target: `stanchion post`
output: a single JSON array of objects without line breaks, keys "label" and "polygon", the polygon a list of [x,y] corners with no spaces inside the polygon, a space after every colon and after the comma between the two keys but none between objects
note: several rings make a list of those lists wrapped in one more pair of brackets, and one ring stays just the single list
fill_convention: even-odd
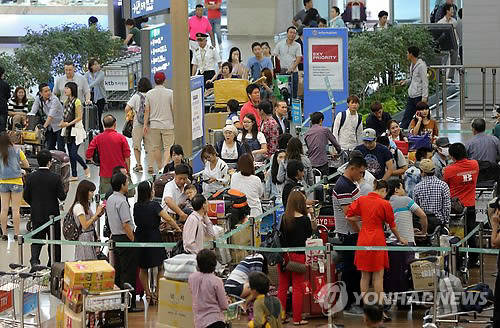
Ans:
[{"label": "stanchion post", "polygon": [[481,68],[482,78],[482,99],[483,117],[485,120],[486,116],[486,68]]},{"label": "stanchion post", "polygon": [[[253,217],[251,217],[249,218],[251,230],[251,246],[254,247],[255,247],[255,218]],[[251,252],[254,253],[254,251]]]},{"label": "stanchion post", "polygon": [[445,120],[446,120],[447,116],[447,88],[446,73],[446,69],[443,69],[441,74],[442,84],[442,119]]},{"label": "stanchion post", "polygon": [[457,267],[458,250],[458,246],[456,244],[452,244],[454,245],[451,245],[451,254],[450,258],[451,266],[451,274],[455,275],[456,277]]},{"label": "stanchion post", "polygon": [[493,107],[493,111],[497,110],[496,109],[496,68],[493,68],[492,71],[492,95],[493,99],[492,103]]},{"label": "stanchion post", "polygon": [[[49,215],[50,228],[49,233],[49,237],[51,241],[55,240],[55,232],[54,217],[52,214],[50,217]],[[51,257],[51,263],[54,263],[55,261],[55,244],[52,243],[49,245]]]},{"label": "stanchion post", "polygon": [[440,263],[438,259],[437,259],[434,264],[435,270],[434,282],[433,291],[434,299],[433,312],[433,316],[432,323],[436,324],[437,320],[437,309],[439,305],[438,298],[439,300],[438,291],[439,275],[441,274],[440,271]]},{"label": "stanchion post", "polygon": [[[331,278],[332,278],[331,266],[332,260],[332,248],[330,243],[326,243],[326,263],[327,269],[326,267],[327,277],[327,283],[329,286],[332,282]],[[330,310],[329,312],[328,310],[328,328],[334,327],[333,316],[333,315]],[[329,296],[330,295],[326,296],[329,297]]]},{"label": "stanchion post", "polygon": [[[99,217],[97,220],[97,230],[96,232],[98,237],[97,238],[99,241],[101,237],[100,231],[101,233],[101,221]],[[98,192],[95,196],[95,200],[97,207],[100,204],[101,198],[99,193]]]},{"label": "stanchion post", "polygon": [[[483,257],[483,253],[479,253],[480,269],[480,282],[484,282],[484,267],[483,262],[484,258]],[[480,222],[478,235],[479,241],[479,248],[482,249],[483,247],[483,234],[484,226],[483,222]],[[473,239],[476,236],[472,236]]]},{"label": "stanchion post", "polygon": [[462,66],[459,70],[460,86],[460,119],[462,123],[465,122],[466,117],[465,110],[465,89],[466,91],[465,84],[465,70]]},{"label": "stanchion post", "polygon": [[24,239],[23,235],[18,235],[17,238],[18,236],[17,242],[18,240],[18,264],[22,265],[24,264],[23,261],[24,256],[23,255],[23,249]]},{"label": "stanchion post", "polygon": [[115,241],[110,239],[108,241],[109,245],[108,246],[108,255],[110,264],[114,267],[114,257]]}]

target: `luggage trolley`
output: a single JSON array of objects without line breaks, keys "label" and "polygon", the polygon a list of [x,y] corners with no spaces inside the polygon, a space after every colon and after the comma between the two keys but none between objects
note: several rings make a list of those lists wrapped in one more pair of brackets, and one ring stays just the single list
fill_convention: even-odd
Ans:
[{"label": "luggage trolley", "polygon": [[88,312],[93,313],[99,312],[99,321],[106,320],[105,311],[121,311],[123,314],[123,327],[128,328],[128,309],[130,305],[131,293],[135,290],[130,284],[124,283],[125,289],[102,292],[91,292],[86,289],[82,290],[83,299],[82,322],[86,322],[86,315]]},{"label": "luggage trolley", "polygon": [[[6,311],[12,309],[11,314],[4,317],[0,317],[0,322],[7,324],[14,327],[23,327],[28,326],[41,327],[42,323],[40,311],[40,293],[49,289],[50,272],[50,268],[43,266],[34,266],[29,273],[27,267],[19,264],[10,264],[11,272],[0,272],[0,292],[2,295],[2,306],[1,310]],[[25,322],[25,316],[32,313],[35,315],[35,322]],[[17,315],[16,305],[21,307],[19,318]],[[18,294],[16,298],[14,296]]]},{"label": "luggage trolley", "polygon": [[233,295],[228,295],[228,309],[223,312],[224,314],[224,320],[228,328],[232,328],[232,324],[231,321],[239,319],[242,308],[245,301],[245,300],[237,296]]}]

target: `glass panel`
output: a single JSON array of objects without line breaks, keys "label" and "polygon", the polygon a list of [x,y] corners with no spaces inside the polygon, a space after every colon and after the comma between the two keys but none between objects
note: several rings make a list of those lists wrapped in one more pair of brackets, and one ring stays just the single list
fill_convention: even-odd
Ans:
[{"label": "glass panel", "polygon": [[[221,25],[223,26],[227,26],[227,0],[223,0],[222,2],[221,9],[221,15],[222,13],[221,20]],[[197,4],[202,3],[203,5],[204,1],[196,0],[188,0],[188,16],[193,16],[195,13],[195,9]],[[205,9],[204,13],[205,17],[207,15],[207,11]]]},{"label": "glass panel", "polygon": [[420,1],[396,0],[394,0],[394,18],[395,22],[400,23],[421,23],[421,18]]},{"label": "glass panel", "polygon": [[9,5],[30,6],[89,6],[107,6],[107,0],[1,0],[0,3],[2,5]]},{"label": "glass panel", "polygon": [[366,8],[367,20],[370,21],[377,22],[378,20],[378,13],[383,10],[389,12],[389,16],[389,20],[391,19],[391,15],[393,15],[389,11],[390,5],[389,6],[390,0],[367,0],[366,4]]}]

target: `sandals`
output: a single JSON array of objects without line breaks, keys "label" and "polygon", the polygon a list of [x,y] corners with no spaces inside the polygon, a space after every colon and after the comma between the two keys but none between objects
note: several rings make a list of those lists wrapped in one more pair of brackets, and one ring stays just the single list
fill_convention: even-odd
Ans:
[{"label": "sandals", "polygon": [[143,167],[140,165],[136,165],[133,169],[134,172],[141,172],[143,171]]},{"label": "sandals", "polygon": [[148,169],[148,173],[150,174],[154,174],[155,172],[153,167],[149,167]]},{"label": "sandals", "polygon": [[157,304],[158,302],[158,297],[154,294],[149,294],[151,295],[146,295],[146,300],[148,304],[152,306]]},{"label": "sandals", "polygon": [[295,326],[298,326],[305,325],[309,323],[307,320],[302,320],[299,322],[293,322],[294,327]]},{"label": "sandals", "polygon": [[90,169],[88,168],[84,170],[85,177],[88,179],[92,178],[91,177]]},{"label": "sandals", "polygon": [[2,235],[2,237],[1,237],[3,241],[7,241],[8,240],[8,236],[6,235]]}]

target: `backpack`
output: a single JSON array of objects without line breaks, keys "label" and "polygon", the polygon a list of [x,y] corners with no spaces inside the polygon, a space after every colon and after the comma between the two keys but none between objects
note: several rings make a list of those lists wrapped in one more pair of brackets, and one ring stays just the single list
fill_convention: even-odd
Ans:
[{"label": "backpack", "polygon": [[63,228],[62,226],[63,235],[66,240],[72,241],[76,241],[80,238],[79,237],[82,232],[82,230],[81,226],[78,226],[76,222],[73,214],[71,209],[66,215],[63,220]]},{"label": "backpack", "polygon": [[481,313],[486,307],[495,302],[495,298],[492,291],[487,284],[483,283],[477,283],[479,284],[472,285],[465,288],[465,293],[464,297],[467,299],[462,299],[461,310],[465,312],[473,311]]},{"label": "backpack", "polygon": [[[344,124],[345,124],[346,118],[346,111],[344,111],[340,113],[341,117],[341,120],[339,126],[337,135],[340,135],[340,131]],[[356,127],[356,131],[357,131],[359,127],[362,123],[362,115],[358,113],[358,122]],[[333,131],[333,125],[332,127],[332,133]]]},{"label": "backpack", "polygon": [[166,184],[174,179],[175,175],[174,172],[168,172],[164,174],[163,174],[158,178],[154,180],[153,187],[155,197],[163,198],[163,192]]},{"label": "backpack", "polygon": [[137,119],[138,123],[143,124],[144,124],[144,118],[145,106],[145,102],[146,98],[142,93],[138,92],[138,94],[140,98],[140,105],[138,110],[137,111]]},{"label": "backpack", "polygon": [[430,23],[437,23],[437,16],[440,9],[441,8],[437,5],[436,5],[430,14]]},{"label": "backpack", "polygon": [[[261,247],[270,248],[281,248],[283,236],[282,232],[280,230],[280,226],[276,225],[278,224],[274,222],[271,232],[267,234],[266,240],[261,243]],[[284,261],[282,253],[278,252],[265,252],[264,255],[267,260],[269,265],[273,266],[274,265],[280,264],[282,265]]]}]

